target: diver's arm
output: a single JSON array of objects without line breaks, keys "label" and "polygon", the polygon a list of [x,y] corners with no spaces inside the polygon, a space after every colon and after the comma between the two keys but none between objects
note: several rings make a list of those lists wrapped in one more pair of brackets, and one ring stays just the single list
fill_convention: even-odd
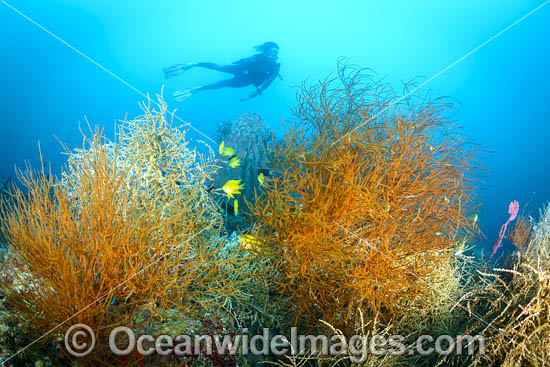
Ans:
[{"label": "diver's arm", "polygon": [[255,90],[249,94],[247,98],[242,98],[240,101],[242,102],[256,97],[260,95],[271,83],[276,77],[276,74],[272,75],[274,76],[270,76],[270,78],[265,81],[262,85]]},{"label": "diver's arm", "polygon": [[256,97],[260,95],[271,83],[277,76],[279,74],[273,74],[259,87],[255,90],[249,94],[247,98],[242,98],[240,101],[242,102]]},{"label": "diver's arm", "polygon": [[280,66],[278,63],[273,73],[271,74],[270,75],[256,90],[259,96],[260,95],[261,95],[264,90],[279,76]]},{"label": "diver's arm", "polygon": [[245,98],[241,98],[240,101],[241,102],[257,97],[257,96],[261,94],[257,91],[259,90],[257,88],[256,90],[252,92],[248,95],[249,96]]},{"label": "diver's arm", "polygon": [[256,93],[257,91],[258,95],[261,95],[264,90],[271,84],[276,77],[276,76],[277,75],[273,74],[261,85],[256,89]]}]

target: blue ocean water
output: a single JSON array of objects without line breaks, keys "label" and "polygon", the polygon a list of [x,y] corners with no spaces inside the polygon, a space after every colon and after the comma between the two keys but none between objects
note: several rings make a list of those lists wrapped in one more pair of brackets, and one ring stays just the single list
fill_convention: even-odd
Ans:
[{"label": "blue ocean water", "polygon": [[[306,80],[311,84],[335,71],[338,57],[351,57],[353,63],[370,68],[396,85],[420,76],[420,82],[430,80],[422,90],[431,89],[456,101],[458,121],[467,135],[488,149],[481,157],[486,169],[480,189],[480,227],[487,238],[480,238],[480,244],[489,249],[507,215],[508,202],[518,200],[526,214],[536,215],[540,207],[550,199],[550,4],[541,0],[503,1],[351,1],[223,1],[59,0],[1,0],[0,5],[0,107],[0,177],[14,176],[14,166],[22,167],[27,159],[34,167],[39,165],[38,141],[45,161],[50,162],[54,173],[58,173],[65,158],[56,137],[72,148],[82,144],[79,124],[85,127],[85,117],[93,125],[105,126],[107,136],[112,134],[115,120],[140,114],[138,103],[145,99],[138,92],[154,95],[163,89],[170,108],[178,108],[178,116],[209,137],[213,136],[217,122],[234,119],[246,112],[258,112],[276,133],[282,133],[282,120],[291,118],[290,107],[295,100],[296,87]],[[252,46],[272,40],[279,43],[282,81],[275,80],[262,96],[246,102],[238,102],[253,89],[227,89],[201,92],[181,104],[170,98],[173,91],[215,81],[226,76],[212,71],[195,69],[176,79],[165,80],[161,69],[172,64],[199,61],[228,63],[253,54]],[[190,138],[209,140],[191,130]]]}]

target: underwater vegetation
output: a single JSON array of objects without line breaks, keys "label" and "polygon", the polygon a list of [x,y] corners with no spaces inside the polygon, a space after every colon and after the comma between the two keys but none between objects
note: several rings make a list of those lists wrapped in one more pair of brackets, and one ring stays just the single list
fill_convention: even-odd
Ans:
[{"label": "underwater vegetation", "polygon": [[541,212],[539,222],[534,226],[524,218],[516,223],[517,228],[511,238],[518,249],[511,265],[506,268],[494,268],[479,273],[478,285],[467,294],[462,301],[468,311],[463,317],[468,320],[466,332],[472,334],[480,334],[486,337],[485,354],[476,354],[472,359],[460,360],[457,365],[480,366],[500,366],[509,367],[516,366],[529,367],[548,366],[550,359],[550,203]]},{"label": "underwater vegetation", "polygon": [[[40,179],[29,170],[20,176],[28,191],[18,190],[15,194],[15,204],[3,212],[3,231],[10,246],[9,261],[13,268],[13,280],[10,287],[3,289],[10,311],[17,315],[26,332],[35,337],[45,334],[38,344],[43,345],[57,339],[71,324],[84,323],[93,328],[98,336],[98,351],[105,348],[105,332],[114,325],[124,325],[141,330],[176,315],[179,320],[198,318],[208,310],[222,308],[232,296],[239,298],[240,287],[246,278],[234,275],[246,273],[245,254],[236,249],[228,256],[220,256],[224,243],[220,234],[223,223],[218,206],[206,189],[205,183],[216,168],[213,163],[187,147],[184,134],[171,126],[166,119],[166,105],[161,101],[161,111],[155,111],[144,105],[144,116],[121,126],[116,141],[108,141],[98,129],[86,140],[83,149],[71,152],[60,180],[48,175]],[[116,363],[98,352],[86,361],[91,365]]]},{"label": "underwater vegetation", "polygon": [[514,227],[509,236],[510,240],[519,253],[523,252],[527,249],[530,240],[533,227],[533,222],[532,218],[523,215],[519,215],[514,226]]},{"label": "underwater vegetation", "polygon": [[502,241],[505,235],[508,224],[516,219],[519,212],[519,203],[516,201],[514,201],[509,204],[508,214],[510,215],[508,220],[502,225],[498,235],[498,239],[494,242],[492,252],[488,260],[489,262],[491,259],[502,245]]},{"label": "underwater vegetation", "polygon": [[[478,229],[467,219],[476,203],[474,197],[477,147],[462,136],[446,115],[450,106],[441,99],[406,95],[402,98],[389,86],[373,80],[356,67],[340,65],[337,76],[310,87],[303,86],[298,93],[294,122],[286,128],[283,142],[275,142],[270,152],[270,164],[276,176],[265,180],[265,189],[258,194],[251,211],[256,223],[256,233],[262,252],[272,260],[280,275],[277,281],[278,290],[290,299],[294,307],[296,320],[313,326],[319,318],[343,330],[353,330],[354,313],[361,308],[369,318],[379,313],[381,320],[396,320],[413,315],[427,317],[441,306],[442,299],[453,298],[456,261],[453,256],[458,242]],[[442,284],[442,272],[452,278]],[[452,300],[445,306],[451,308]],[[453,285],[450,289],[441,285]]]},{"label": "underwater vegetation", "polygon": [[[321,331],[330,336],[405,336],[404,346],[410,350],[417,335],[484,335],[487,339],[486,353],[469,356],[368,355],[362,362],[353,354],[267,356],[262,360],[283,366],[353,366],[376,367],[419,366],[542,366],[550,359],[550,205],[545,208],[538,223],[519,213],[519,203],[510,203],[509,217],[497,235],[496,251],[507,237],[517,250],[503,268],[490,268],[495,262],[472,258],[468,252],[479,231],[476,210],[480,147],[465,137],[452,121],[452,106],[445,99],[411,93],[408,85],[401,94],[357,67],[341,63],[335,76],[299,89],[292,123],[286,125],[283,138],[274,137],[258,114],[245,114],[234,122],[220,124],[218,155],[209,146],[205,155],[192,148],[184,130],[174,126],[161,95],[156,109],[144,103],[142,116],[117,125],[115,139],[108,139],[100,129],[90,130],[81,149],[66,149],[67,163],[59,177],[43,170],[18,172],[24,188],[5,183],[1,204],[3,240],[10,248],[0,260],[0,363],[38,338],[30,348],[7,362],[5,366],[256,366],[262,357],[221,355],[145,356],[136,352],[119,358],[108,352],[107,335],[115,326],[126,325],[140,334],[163,335],[200,334],[258,334],[265,326],[284,335],[290,326],[298,326],[299,332]],[[86,358],[70,357],[63,346],[63,333],[76,322],[90,325],[98,337],[96,351]]]},{"label": "underwater vegetation", "polygon": [[[11,178],[2,178],[0,182],[0,212],[5,211],[12,203],[11,199],[15,190],[16,186],[15,181]],[[6,251],[8,246],[6,240],[0,230],[0,257],[3,259],[5,251]]]},{"label": "underwater vegetation", "polygon": [[[325,356],[308,353],[301,355],[290,355],[278,361],[277,366],[282,367],[317,366],[350,366],[373,367],[396,367],[414,365],[407,363],[406,359],[399,355],[381,354],[369,353],[363,356],[355,355],[348,351],[336,357]],[[365,319],[360,309],[356,315],[357,319],[355,322],[356,326],[352,333],[368,340],[376,335],[386,338],[390,338],[392,334],[392,327],[383,325],[377,317],[369,320]],[[332,336],[346,338],[346,335],[340,330],[328,323],[322,322]],[[359,345],[356,350],[360,350]]]}]

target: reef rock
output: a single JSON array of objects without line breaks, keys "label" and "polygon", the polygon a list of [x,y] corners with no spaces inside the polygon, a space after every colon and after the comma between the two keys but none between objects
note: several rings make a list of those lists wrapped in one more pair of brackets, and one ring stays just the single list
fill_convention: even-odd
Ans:
[{"label": "reef rock", "polygon": [[[267,149],[268,142],[271,140],[271,130],[266,126],[266,122],[256,113],[246,113],[232,122],[224,122],[218,126],[218,135],[217,133],[218,144],[223,141],[226,148],[233,148],[237,157],[241,160],[240,166],[232,168],[227,165],[231,157],[220,155],[217,156],[221,167],[218,171],[214,179],[214,184],[216,188],[220,188],[229,180],[236,180],[240,179],[245,186],[240,195],[234,197],[239,200],[239,210],[245,209],[245,203],[243,198],[245,198],[250,202],[254,202],[254,188],[258,189],[259,186],[258,177],[259,170],[267,167],[268,158]],[[232,206],[233,200],[228,203]]]}]

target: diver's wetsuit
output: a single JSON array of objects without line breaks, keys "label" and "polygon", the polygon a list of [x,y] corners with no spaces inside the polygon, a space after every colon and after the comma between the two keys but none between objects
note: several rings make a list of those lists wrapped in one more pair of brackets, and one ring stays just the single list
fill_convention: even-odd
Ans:
[{"label": "diver's wetsuit", "polygon": [[198,63],[194,66],[207,68],[209,69],[232,74],[233,78],[224,80],[206,85],[194,88],[193,92],[195,93],[202,90],[215,89],[226,87],[240,88],[250,85],[254,85],[260,94],[264,91],[279,74],[281,64],[263,54],[257,54],[250,57],[241,59],[229,65],[221,65],[213,63]]}]

